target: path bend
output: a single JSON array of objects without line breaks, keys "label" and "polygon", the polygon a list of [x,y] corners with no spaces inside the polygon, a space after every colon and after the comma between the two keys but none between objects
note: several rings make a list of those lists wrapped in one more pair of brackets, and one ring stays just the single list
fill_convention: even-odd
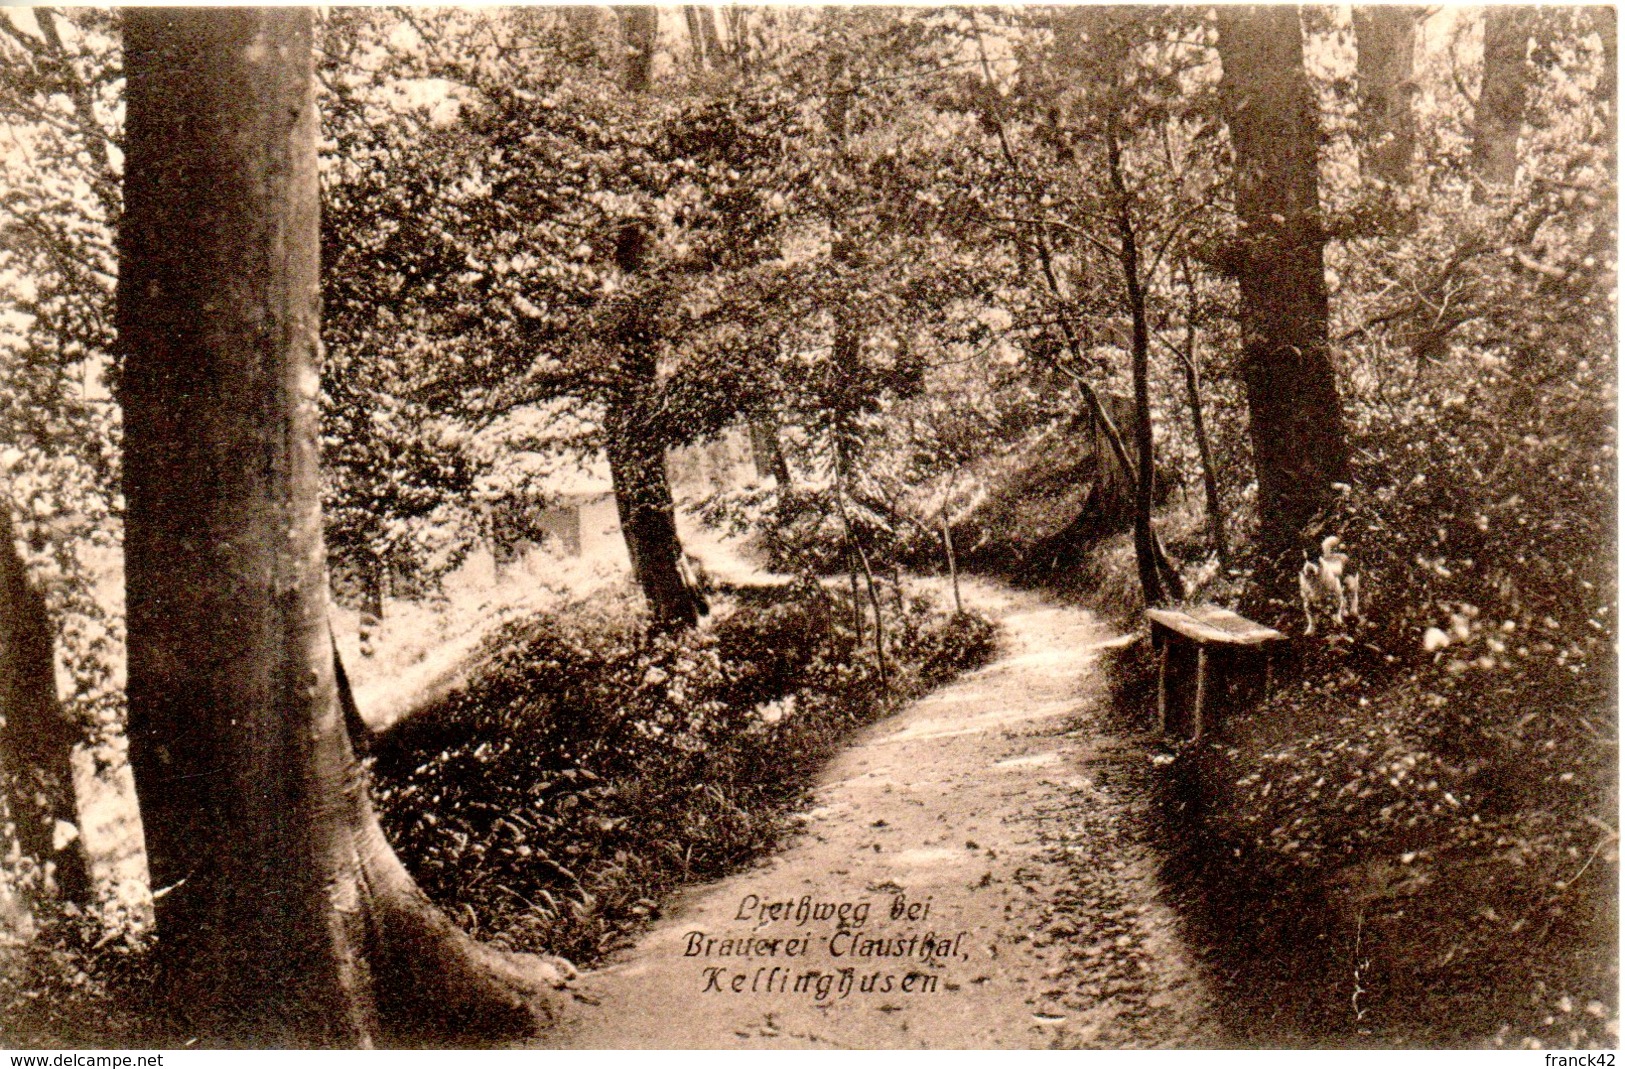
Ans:
[{"label": "path bend", "polygon": [[[1104,687],[1093,667],[1102,649],[1119,640],[1090,614],[989,584],[969,583],[968,599],[1004,626],[997,660],[864,729],[824,768],[800,833],[786,848],[747,872],[686,891],[634,947],[581,978],[547,1044],[567,1048],[882,1048],[1181,1047],[1222,1045],[1199,973],[1158,890],[1157,859],[1140,834],[1144,803],[1113,785],[1112,764],[1146,757],[1101,732],[1097,723]],[[821,903],[838,916],[798,922],[802,900],[814,914]]]}]

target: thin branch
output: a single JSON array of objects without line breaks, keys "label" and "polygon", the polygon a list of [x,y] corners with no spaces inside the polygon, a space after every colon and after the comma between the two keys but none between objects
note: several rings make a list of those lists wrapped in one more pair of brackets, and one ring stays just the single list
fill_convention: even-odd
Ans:
[{"label": "thin branch", "polygon": [[1190,218],[1210,206],[1206,200],[1198,199],[1190,207],[1176,215],[1152,257],[1146,273],[1146,278],[1154,278],[1164,257],[1171,247],[1175,239],[1183,233],[1182,224]]}]

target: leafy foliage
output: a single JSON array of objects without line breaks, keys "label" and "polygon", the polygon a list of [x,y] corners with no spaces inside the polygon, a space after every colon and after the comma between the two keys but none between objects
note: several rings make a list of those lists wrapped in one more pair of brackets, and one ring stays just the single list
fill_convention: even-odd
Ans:
[{"label": "leafy foliage", "polygon": [[585,964],[614,948],[676,882],[720,876],[771,847],[784,829],[783,817],[830,747],[853,727],[880,716],[900,700],[986,660],[992,649],[992,624],[975,616],[942,617],[915,601],[902,628],[890,692],[859,658],[840,597],[812,583],[790,589],[741,592],[739,605],[712,629],[651,637],[624,600],[512,625],[499,637],[493,670],[471,688],[396,728],[375,751],[375,791],[386,829],[423,887],[476,931],[520,949],[546,949]]},{"label": "leafy foliage", "polygon": [[[727,9],[718,48],[657,36],[647,88],[628,87],[626,28],[605,10],[335,9],[322,16],[326,510],[340,589],[380,568],[420,591],[492,530],[488,510],[536,491],[537,475],[629,428],[649,456],[749,423],[773,441],[784,464],[770,479],[715,495],[706,516],[755,537],[785,571],[870,573],[873,601],[900,601],[893,568],[942,568],[944,520],[963,558],[1093,594],[1123,618],[1135,617],[1124,497],[1085,403],[1096,392],[1122,428],[1141,317],[1161,531],[1196,599],[1222,601],[1295,631],[1298,610],[1259,589],[1258,498],[1239,363],[1233,163],[1216,96],[1220,67],[1207,11],[1147,9]],[[1306,50],[1321,110],[1320,180],[1333,346],[1352,453],[1349,487],[1302,536],[1341,535],[1364,578],[1366,618],[1345,633],[1298,644],[1291,680],[1273,700],[1167,766],[1170,813],[1193,830],[1211,886],[1243,888],[1235,922],[1313,929],[1330,978],[1369,958],[1367,1013],[1352,1020],[1334,983],[1318,1031],[1396,1028],[1401,1006],[1442,1024],[1425,1041],[1606,1042],[1590,1005],[1614,1002],[1593,950],[1617,867],[1617,742],[1615,77],[1613,32],[1585,8],[1531,10],[1520,177],[1491,189],[1475,171],[1483,18],[1466,8],[1430,11],[1419,38],[1411,183],[1364,174],[1352,26],[1340,9],[1305,10]],[[429,887],[483,933],[592,958],[681,875],[715,873],[765,847],[775,828],[759,814],[789,798],[782,769],[886,704],[858,607],[811,584],[790,597],[749,600],[710,632],[649,640],[622,604],[512,631],[494,675],[390,740],[376,761],[390,826]],[[112,331],[121,88],[116,23],[106,11],[0,16],[0,112],[18,149],[0,158],[0,479],[55,620],[70,702],[106,761],[117,761],[121,707],[117,370]],[[984,623],[940,620],[905,602],[882,643],[904,693],[986,653]],[[1475,1009],[1439,993],[1458,977],[1492,978],[1507,997]],[[1197,513],[1210,509],[1236,554],[1220,565]],[[1187,369],[1207,424],[1207,452],[1194,434]],[[1417,932],[1451,943],[1432,958]],[[1215,501],[1192,490],[1211,473]]]}]

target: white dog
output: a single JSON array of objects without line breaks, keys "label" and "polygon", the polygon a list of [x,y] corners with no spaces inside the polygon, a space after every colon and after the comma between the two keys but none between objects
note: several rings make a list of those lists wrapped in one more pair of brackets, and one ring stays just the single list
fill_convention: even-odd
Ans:
[{"label": "white dog", "polygon": [[1299,581],[1306,619],[1305,635],[1314,635],[1314,611],[1317,603],[1324,602],[1334,607],[1334,621],[1341,626],[1347,616],[1360,617],[1359,574],[1351,569],[1349,556],[1340,550],[1341,539],[1335,535],[1326,537],[1322,542],[1319,561],[1307,559],[1300,570]]}]

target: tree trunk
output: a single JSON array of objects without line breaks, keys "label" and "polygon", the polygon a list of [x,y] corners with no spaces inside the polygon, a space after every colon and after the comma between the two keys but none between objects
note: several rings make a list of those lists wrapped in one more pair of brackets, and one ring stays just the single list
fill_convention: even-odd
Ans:
[{"label": "tree trunk", "polygon": [[693,55],[697,66],[702,70],[716,67],[723,57],[716,26],[716,11],[708,6],[684,5],[682,9]]},{"label": "tree trunk", "polygon": [[1235,203],[1239,220],[1240,324],[1251,439],[1259,491],[1260,544],[1267,561],[1263,591],[1278,598],[1289,594],[1290,572],[1304,527],[1330,499],[1332,483],[1347,479],[1348,455],[1342,412],[1327,339],[1328,302],[1323,263],[1324,234],[1319,219],[1317,154],[1318,115],[1304,72],[1299,14],[1294,6],[1220,7],[1219,49],[1223,65],[1221,94],[1235,154]]},{"label": "tree trunk", "polygon": [[852,623],[855,639],[855,645],[861,647],[865,634],[864,617],[861,600],[857,559],[854,545],[848,531],[844,543],[845,551],[844,556],[849,580]]},{"label": "tree trunk", "polygon": [[[850,563],[855,560],[863,571],[874,615],[874,637],[878,671],[883,687],[887,678],[884,650],[884,625],[870,566],[845,508],[847,461],[845,414],[836,415],[832,432],[835,448],[835,502],[843,527],[854,608],[855,631],[861,644],[863,629],[856,568]],[[841,306],[833,310],[832,357],[836,370],[857,369],[861,358],[862,336],[848,303],[854,292],[849,284],[841,295]],[[825,100],[824,117],[839,166],[847,165],[846,137],[849,100],[848,91],[831,92]],[[839,271],[844,272],[854,265],[854,241],[841,230],[842,219],[832,209],[828,221],[831,233],[831,259]],[[848,57],[834,51],[826,58],[826,80],[832,86],[844,82]],[[841,396],[843,384],[837,379],[825,404],[844,414],[847,398]]]},{"label": "tree trunk", "polygon": [[[669,484],[664,442],[651,438],[644,413],[656,385],[658,366],[652,348],[655,337],[648,306],[629,308],[614,337],[620,355],[619,386],[606,401],[603,444],[609,463],[618,514],[633,573],[645,597],[655,630],[670,631],[693,627],[709,607],[687,577],[675,520],[675,507]],[[630,54],[624,86],[629,93],[647,92],[658,29],[658,10],[649,6],[620,8]],[[628,275],[636,276],[645,269],[651,245],[643,222],[634,219],[624,222],[617,237],[617,264]],[[654,294],[645,303],[651,307],[659,296]]]},{"label": "tree trunk", "polygon": [[902,588],[900,564],[894,558],[890,564],[891,580],[893,585],[894,601],[897,613],[898,628],[906,634],[908,633],[908,613],[906,596]]},{"label": "tree trunk", "polygon": [[[1618,10],[1612,6],[1599,6],[1591,9],[1593,23],[1599,35],[1602,65],[1597,88],[1597,96],[1605,105],[1605,114],[1611,120],[1617,111],[1618,50],[1617,46]],[[1612,148],[1615,138],[1615,127],[1610,120],[1604,124],[1603,135],[1606,143]],[[1613,158],[1610,152],[1610,164]]]},{"label": "tree trunk", "polygon": [[384,603],[387,581],[387,571],[383,558],[369,548],[363,548],[362,600],[359,617],[359,645],[361,656],[370,657],[375,653],[375,642],[384,618]]},{"label": "tree trunk", "polygon": [[[842,523],[844,537],[849,557],[855,557],[862,570],[874,618],[874,638],[878,673],[883,687],[887,681],[887,669],[884,648],[884,621],[871,566],[851,522],[845,506],[845,464],[841,448],[837,445],[836,474],[834,492],[837,511]],[[854,601],[854,619],[860,644],[862,639],[861,609],[858,604],[857,572],[851,569],[852,593]]]},{"label": "tree trunk", "polygon": [[694,626],[710,607],[690,582],[683,564],[683,552],[676,527],[675,506],[669,483],[664,442],[650,433],[647,412],[656,383],[657,363],[647,351],[651,335],[639,310],[633,310],[615,333],[621,357],[618,386],[606,401],[603,445],[608,460],[621,529],[634,576],[646,600],[654,629],[669,632]]},{"label": "tree trunk", "polygon": [[633,572],[646,600],[655,629],[667,631],[692,627],[710,610],[703,596],[688,583],[682,564],[683,551],[676,528],[674,503],[669,484],[664,449],[657,444],[642,442],[621,409],[611,410],[604,437],[617,509]]},{"label": "tree trunk", "polygon": [[1527,57],[1533,9],[1525,6],[1490,6],[1484,14],[1484,42],[1481,87],[1475,108],[1472,170],[1475,177],[1475,199],[1483,200],[1490,191],[1512,185],[1518,166],[1518,147],[1529,84]]},{"label": "tree trunk", "polygon": [[1187,403],[1190,413],[1201,466],[1210,536],[1214,551],[1221,564],[1228,564],[1228,554],[1223,528],[1223,515],[1216,473],[1214,469],[1201,405],[1199,376],[1193,357],[1185,353],[1177,353],[1183,372]]},{"label": "tree trunk", "polygon": [[[1117,426],[1093,386],[1079,371],[1086,364],[1075,329],[1067,313],[1066,300],[1059,282],[1047,235],[1041,223],[1032,227],[1032,241],[1047,289],[1059,305],[1057,319],[1063,340],[1075,366],[1069,367],[1057,361],[1050,362],[1072,380],[1084,397],[1092,418],[1103,432],[1125,477],[1138,484],[1138,475]],[[1178,597],[1183,597],[1182,584],[1160,541],[1152,531],[1149,538],[1143,538],[1137,522],[1135,539],[1137,566],[1146,600],[1150,603],[1152,590],[1145,587],[1146,576],[1159,576]],[[979,60],[987,90],[985,117],[995,128],[1006,165],[1019,183],[1027,184],[1027,176],[1011,145],[995,88],[996,83],[982,39],[978,31],[977,40]]]},{"label": "tree trunk", "polygon": [[[88,902],[91,890],[88,866],[80,837],[71,759],[73,746],[81,740],[81,733],[62,708],[57,697],[53,632],[43,596],[31,582],[15,541],[9,504],[0,501],[0,719],[0,771],[4,777],[6,799],[21,853],[50,868],[55,889],[69,901]],[[59,824],[73,828],[72,840],[57,849]]]},{"label": "tree trunk", "polygon": [[1414,60],[1418,9],[1400,5],[1356,5],[1353,9],[1353,21],[1356,34],[1360,124],[1368,148],[1363,162],[1369,173],[1394,187],[1407,185],[1415,147],[1416,125],[1412,104],[1416,88],[1414,80]]},{"label": "tree trunk", "polygon": [[788,465],[778,438],[777,430],[768,419],[751,421],[749,429],[753,463],[759,478],[772,475],[781,493],[789,490],[791,480]]},{"label": "tree trunk", "polygon": [[1149,402],[1149,330],[1147,320],[1146,298],[1141,282],[1137,243],[1122,167],[1121,153],[1114,115],[1108,118],[1106,138],[1109,170],[1115,199],[1115,219],[1118,241],[1117,252],[1131,318],[1131,377],[1134,393],[1134,430],[1138,462],[1135,477],[1133,532],[1137,570],[1146,607],[1161,605],[1167,600],[1152,527],[1155,468],[1153,431]]},{"label": "tree trunk", "polygon": [[207,1045],[354,1046],[529,1032],[548,1017],[544,991],[561,973],[542,959],[510,956],[475,943],[428,903],[382,838],[343,720],[329,630],[318,465],[318,199],[310,12],[303,9],[132,9],[123,18],[127,91],[125,214],[121,224],[118,329],[123,357],[130,748],[156,902],[158,987],[183,1035]]},{"label": "tree trunk", "polygon": [[1186,392],[1202,473],[1211,540],[1221,565],[1229,565],[1221,500],[1201,403],[1199,374],[1196,363],[1198,298],[1188,261],[1182,261],[1181,270],[1187,297],[1184,348],[1174,351],[1183,368]]},{"label": "tree trunk", "polygon": [[963,611],[955,548],[953,542],[950,518],[945,503],[941,512],[941,526],[944,547],[951,583],[956,615],[961,615]]},{"label": "tree trunk", "polygon": [[865,576],[866,588],[874,619],[874,641],[879,679],[883,688],[888,685],[888,671],[885,650],[885,631],[882,607],[878,596],[875,578],[866,554],[861,543],[854,534],[853,543]]},{"label": "tree trunk", "polygon": [[719,64],[725,55],[717,28],[717,13],[714,7],[704,6],[699,9],[700,28],[706,51],[708,63],[714,66]]},{"label": "tree trunk", "polygon": [[633,92],[646,92],[650,86],[653,63],[658,37],[658,9],[651,6],[623,6],[616,9],[620,17],[624,44],[626,68],[622,84]]}]

